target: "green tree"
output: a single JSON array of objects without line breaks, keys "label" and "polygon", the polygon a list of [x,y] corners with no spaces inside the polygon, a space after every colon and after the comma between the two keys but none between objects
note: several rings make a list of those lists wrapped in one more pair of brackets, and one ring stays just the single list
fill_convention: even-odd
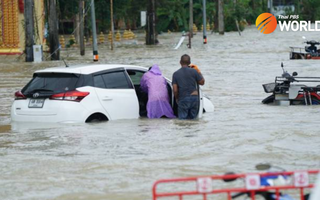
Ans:
[{"label": "green tree", "polygon": [[[300,12],[301,19],[306,20],[315,21],[320,19],[320,1],[318,0],[305,0],[303,1],[296,1],[295,4],[296,2],[295,6],[299,8],[300,8],[301,5],[301,14]],[[299,14],[298,12],[297,14]]]},{"label": "green tree", "polygon": [[[177,31],[188,31],[189,11],[189,0],[156,0],[157,12],[157,32],[170,30]],[[234,6],[234,0],[224,0],[225,27],[226,31],[236,31],[235,18],[239,21],[246,19],[249,23],[254,24],[257,16],[264,12],[268,12],[267,5],[268,0],[237,0]],[[125,22],[127,28],[135,29],[140,27],[140,11],[146,11],[147,1],[149,0],[114,0],[114,20],[116,30],[119,21]],[[110,0],[95,0],[97,27],[99,32],[107,32],[110,28]],[[320,19],[320,0],[295,0],[296,12],[299,11],[302,18],[310,20]],[[60,13],[59,15],[61,20],[74,20],[76,15],[78,14],[78,0],[58,0],[59,4]],[[202,24],[202,0],[194,0],[194,23],[200,28]],[[207,20],[211,25],[214,21],[216,10],[216,0],[207,0]],[[86,27],[90,26],[92,20],[86,20]],[[90,4],[90,0],[86,0],[86,9]],[[88,13],[90,16],[90,11]]]}]

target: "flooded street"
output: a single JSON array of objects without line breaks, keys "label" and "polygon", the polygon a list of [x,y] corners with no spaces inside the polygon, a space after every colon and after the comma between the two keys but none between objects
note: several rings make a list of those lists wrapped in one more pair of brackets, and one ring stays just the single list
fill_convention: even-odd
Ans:
[{"label": "flooded street", "polygon": [[[99,48],[100,63],[109,63],[130,64],[148,67],[157,63],[165,76],[171,79],[173,72],[180,68],[179,61],[181,55],[186,53],[190,55],[193,63],[198,65],[206,81],[203,91],[211,100],[215,106],[215,113],[205,113],[202,119],[195,121],[184,121],[163,119],[155,120],[144,119],[111,121],[97,124],[54,124],[32,123],[10,123],[10,109],[15,91],[20,90],[31,78],[34,70],[63,65],[62,61],[51,62],[47,61],[40,64],[24,63],[22,57],[1,56],[0,73],[0,196],[2,200],[41,200],[45,199],[56,200],[72,200],[77,199],[100,200],[104,199],[121,200],[151,200],[152,185],[157,179],[202,175],[221,174],[227,171],[244,172],[252,172],[256,163],[268,162],[289,170],[320,168],[320,139],[319,132],[320,106],[270,106],[260,103],[266,96],[261,84],[273,82],[275,77],[282,74],[281,61],[290,73],[297,71],[300,76],[320,76],[320,61],[302,60],[289,60],[289,46],[304,46],[302,36],[316,40],[320,40],[318,32],[277,32],[267,35],[259,33],[255,27],[249,27],[239,36],[237,32],[227,33],[223,36],[208,33],[208,45],[202,45],[202,33],[198,33],[193,41],[191,50],[186,47],[187,40],[177,51],[174,47],[181,37],[180,33],[159,35],[160,45],[153,47],[143,46],[142,34],[136,44],[119,44],[112,53],[107,46]],[[63,50],[62,55],[70,65],[81,63],[92,63],[92,51],[87,47],[86,56],[80,58],[78,50]]]}]

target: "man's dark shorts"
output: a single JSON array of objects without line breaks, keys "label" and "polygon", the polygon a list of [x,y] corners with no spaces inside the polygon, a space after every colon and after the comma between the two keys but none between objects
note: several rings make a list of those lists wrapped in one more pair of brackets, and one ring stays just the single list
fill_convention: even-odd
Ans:
[{"label": "man's dark shorts", "polygon": [[184,97],[183,99],[179,100],[178,105],[178,115],[179,119],[194,119],[197,117],[199,109],[199,96],[195,95],[191,95],[191,96]]}]

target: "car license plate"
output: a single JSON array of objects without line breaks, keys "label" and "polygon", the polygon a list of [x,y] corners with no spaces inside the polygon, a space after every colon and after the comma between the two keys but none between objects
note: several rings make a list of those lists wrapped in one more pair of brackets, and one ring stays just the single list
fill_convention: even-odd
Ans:
[{"label": "car license plate", "polygon": [[30,99],[29,106],[29,108],[42,108],[44,103],[45,99]]}]

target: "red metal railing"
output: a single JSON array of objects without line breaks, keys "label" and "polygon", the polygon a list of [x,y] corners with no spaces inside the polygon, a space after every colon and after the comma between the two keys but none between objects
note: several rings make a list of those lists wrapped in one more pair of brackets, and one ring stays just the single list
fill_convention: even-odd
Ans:
[{"label": "red metal railing", "polygon": [[[183,196],[194,195],[202,195],[204,200],[207,200],[207,195],[226,193],[228,200],[232,200],[232,193],[239,193],[241,192],[250,193],[251,199],[255,200],[255,196],[257,192],[274,191],[276,195],[276,199],[279,200],[280,196],[280,190],[296,189],[300,189],[300,199],[304,200],[304,188],[312,188],[315,186],[309,182],[309,175],[315,175],[319,173],[319,170],[307,170],[305,171],[276,172],[261,173],[241,174],[215,175],[209,176],[205,176],[182,178],[164,179],[156,181],[153,186],[153,200],[163,197],[179,197],[179,200],[183,200]],[[159,184],[163,185],[169,183],[196,183],[197,187],[190,191],[159,192],[157,191]],[[280,176],[280,175],[293,178],[291,182],[284,185],[274,186],[264,186],[260,184],[261,178],[265,177],[276,176]],[[240,179],[238,178],[245,180],[244,186],[240,187],[228,188],[220,188],[212,189],[212,180],[219,180],[236,179]],[[214,185],[215,187],[218,185]]]}]

